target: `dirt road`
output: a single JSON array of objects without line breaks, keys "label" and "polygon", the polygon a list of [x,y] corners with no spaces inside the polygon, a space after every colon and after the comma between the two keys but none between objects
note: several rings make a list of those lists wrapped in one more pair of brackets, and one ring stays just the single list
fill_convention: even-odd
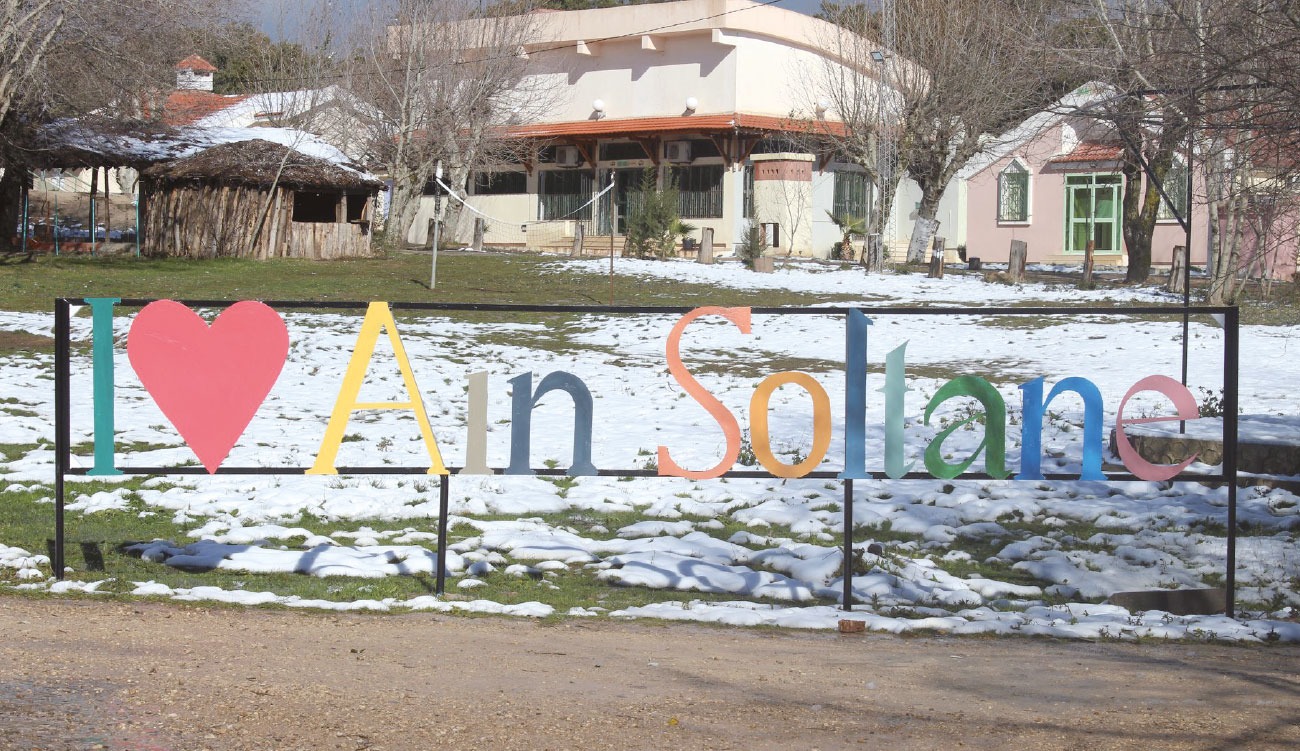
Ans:
[{"label": "dirt road", "polygon": [[0,749],[494,749],[1129,749],[1300,749],[1300,648],[1062,642],[1025,639],[905,638],[571,620],[556,623],[431,615],[343,615],[0,596]]}]

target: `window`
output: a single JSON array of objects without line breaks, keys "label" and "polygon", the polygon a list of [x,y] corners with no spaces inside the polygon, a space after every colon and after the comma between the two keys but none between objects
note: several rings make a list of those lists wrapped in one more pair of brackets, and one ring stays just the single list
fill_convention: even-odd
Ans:
[{"label": "window", "polygon": [[639,143],[621,142],[623,143],[605,143],[600,146],[600,159],[604,161],[620,161],[646,159],[648,155]]},{"label": "window", "polygon": [[688,142],[691,144],[690,151],[692,158],[699,159],[713,157],[721,157],[722,155],[717,146],[711,139],[692,139]]},{"label": "window", "polygon": [[474,195],[502,195],[527,193],[525,172],[509,171],[501,172],[484,172],[476,173],[474,177]]},{"label": "window", "polygon": [[306,223],[333,223],[337,221],[337,209],[340,197],[339,193],[328,193],[295,191],[293,195],[293,208],[292,221]]},{"label": "window", "polygon": [[723,179],[724,169],[722,165],[708,165],[704,166],[675,167],[670,170],[670,177],[679,193],[679,212],[682,218],[721,218],[723,214]]},{"label": "window", "polygon": [[366,220],[366,210],[369,200],[369,196],[365,194],[346,194],[346,221],[350,223],[358,223]]},{"label": "window", "polygon": [[836,217],[848,217],[865,221],[868,217],[869,182],[866,174],[861,172],[845,171],[836,171],[834,175],[834,190],[832,214]]},{"label": "window", "polygon": [[1029,192],[1028,187],[1028,172],[1020,162],[1013,160],[998,176],[998,221],[1007,222],[1023,222],[1028,221]]},{"label": "window", "polygon": [[539,183],[540,219],[591,219],[592,208],[588,203],[592,197],[592,176],[588,171],[559,170],[539,172]]},{"label": "window", "polygon": [[1172,206],[1165,200],[1161,200],[1157,218],[1161,220],[1176,220],[1179,216],[1186,218],[1188,206],[1188,195],[1187,188],[1188,170],[1185,164],[1175,161],[1167,172],[1162,184],[1165,193],[1173,202]]}]

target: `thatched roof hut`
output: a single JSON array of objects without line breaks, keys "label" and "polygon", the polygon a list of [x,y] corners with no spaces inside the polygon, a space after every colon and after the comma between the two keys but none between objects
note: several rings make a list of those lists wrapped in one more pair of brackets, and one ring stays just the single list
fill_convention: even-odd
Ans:
[{"label": "thatched roof hut", "polygon": [[262,258],[291,257],[319,259],[362,256],[370,254],[370,228],[375,196],[383,185],[378,179],[346,163],[306,154],[287,146],[258,139],[218,145],[188,157],[154,165],[141,174],[145,252],[157,255],[201,257],[229,256]]}]

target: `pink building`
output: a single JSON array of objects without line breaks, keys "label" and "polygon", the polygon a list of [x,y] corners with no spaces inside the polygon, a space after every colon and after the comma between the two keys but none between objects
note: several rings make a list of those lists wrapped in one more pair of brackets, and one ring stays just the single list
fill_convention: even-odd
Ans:
[{"label": "pink building", "polygon": [[[1096,264],[1123,266],[1129,262],[1122,235],[1123,176],[1120,171],[1121,146],[1106,123],[1078,112],[1107,94],[1102,86],[1087,84],[998,138],[985,153],[974,157],[957,176],[964,183],[967,255],[999,263],[1008,260],[1011,240],[1027,242],[1029,263],[1081,264],[1088,241],[1094,242]],[[1152,244],[1152,262],[1155,267],[1170,265],[1175,247],[1186,244],[1185,233],[1167,202],[1161,208]],[[1203,202],[1192,201],[1192,265],[1205,266],[1209,236],[1207,213]],[[1166,184],[1166,191],[1182,209],[1186,204],[1186,162],[1178,158]],[[1193,191],[1203,193],[1198,184]]]}]

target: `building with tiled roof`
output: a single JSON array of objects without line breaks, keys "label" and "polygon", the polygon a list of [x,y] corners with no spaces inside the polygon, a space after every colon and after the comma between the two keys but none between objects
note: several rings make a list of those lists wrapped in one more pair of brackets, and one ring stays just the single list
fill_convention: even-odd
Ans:
[{"label": "building with tiled roof", "polygon": [[[488,243],[535,246],[543,229],[557,248],[569,243],[579,224],[587,236],[622,236],[644,169],[655,169],[661,184],[674,182],[680,194],[679,212],[687,223],[714,231],[715,247],[734,248],[751,218],[764,223],[775,253],[827,258],[843,236],[827,212],[867,216],[874,202],[868,175],[812,136],[844,131],[833,110],[818,107],[817,80],[844,63],[833,47],[838,28],[811,16],[748,0],[683,0],[676,2],[545,13],[537,17],[537,36],[521,48],[530,68],[524,90],[557,93],[543,112],[529,112],[527,101],[505,130],[530,144],[527,157],[473,177],[467,186],[450,186],[479,212],[459,212],[465,223],[483,215],[492,220]],[[406,238],[421,243],[435,203],[429,198]],[[906,211],[892,226],[903,247],[911,227]],[[450,229],[453,234],[470,232],[464,226]],[[558,230],[535,226],[553,221]],[[611,193],[592,200],[612,183]]]},{"label": "building with tiled roof", "polygon": [[[1109,125],[1090,111],[1114,92],[1103,84],[1090,82],[991,141],[985,152],[971,159],[958,174],[951,191],[961,208],[960,230],[967,254],[988,262],[1007,262],[1012,241],[1024,241],[1030,263],[1080,264],[1091,243],[1097,264],[1121,266],[1128,262],[1123,236],[1123,209],[1124,180],[1121,171],[1122,144]],[[1185,160],[1179,156],[1165,186],[1181,212],[1191,205],[1193,232],[1191,262],[1199,266],[1206,263],[1210,221],[1203,201],[1187,201]],[[1186,234],[1169,203],[1161,205],[1152,241],[1152,265],[1169,267],[1176,247],[1186,245]]]}]

